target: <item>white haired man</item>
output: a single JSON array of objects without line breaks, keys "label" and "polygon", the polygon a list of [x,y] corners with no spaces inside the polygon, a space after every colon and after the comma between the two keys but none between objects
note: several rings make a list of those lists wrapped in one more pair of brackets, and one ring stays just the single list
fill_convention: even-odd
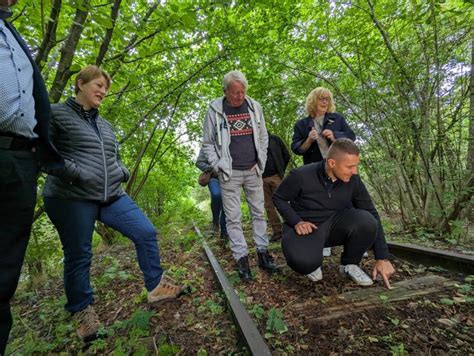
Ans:
[{"label": "white haired man", "polygon": [[231,249],[233,256],[237,262],[239,274],[242,280],[247,281],[252,278],[248,259],[248,249],[241,225],[241,187],[244,190],[252,219],[253,237],[257,248],[258,264],[260,268],[271,273],[277,270],[272,257],[268,252],[268,237],[266,233],[266,222],[264,214],[264,196],[262,176],[267,156],[268,136],[261,106],[258,102],[246,95],[248,85],[245,77],[240,71],[231,71],[224,76],[223,83],[224,96],[218,98],[211,102],[204,121],[204,131],[202,148],[210,164],[218,175],[221,187],[223,203]]}]

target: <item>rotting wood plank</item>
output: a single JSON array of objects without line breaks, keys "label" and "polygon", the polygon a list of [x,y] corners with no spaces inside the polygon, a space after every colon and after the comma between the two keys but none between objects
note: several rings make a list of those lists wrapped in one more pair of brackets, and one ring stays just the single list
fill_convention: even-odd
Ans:
[{"label": "rotting wood plank", "polygon": [[[345,293],[336,297],[345,304],[329,308],[324,311],[325,315],[313,318],[308,318],[307,322],[314,324],[323,323],[379,307],[387,303],[411,299],[439,292],[456,284],[456,281],[439,276],[433,274],[399,282],[393,284],[393,289],[389,290],[382,286],[358,290]],[[294,309],[302,311],[311,306],[310,303],[302,303],[294,306]],[[380,298],[382,294],[385,298]]]},{"label": "rotting wood plank", "polygon": [[442,289],[451,286],[457,282],[438,275],[431,274],[402,281],[392,284],[393,289],[389,290],[383,286],[361,289],[344,293],[338,296],[338,298],[349,302],[366,301],[376,302],[381,300],[380,297],[381,294],[386,295],[389,301],[395,301],[409,299],[413,296],[422,295],[424,289]]},{"label": "rotting wood plank", "polygon": [[[219,263],[204,239],[202,243],[207,258],[212,267],[213,272],[219,283],[226,297],[230,310],[243,337],[249,351],[254,355],[271,355],[271,352],[250,316],[240,301],[236,293],[227,278]],[[195,227],[196,232],[201,236],[199,229]]]}]

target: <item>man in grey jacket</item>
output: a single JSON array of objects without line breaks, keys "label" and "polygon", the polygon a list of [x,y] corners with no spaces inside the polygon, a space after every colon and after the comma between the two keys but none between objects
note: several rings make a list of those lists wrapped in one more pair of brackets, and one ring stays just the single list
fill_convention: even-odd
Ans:
[{"label": "man in grey jacket", "polygon": [[262,111],[261,104],[246,95],[247,81],[244,75],[238,71],[231,71],[224,76],[223,83],[224,96],[214,100],[210,105],[204,121],[204,131],[202,148],[210,164],[218,175],[220,182],[230,244],[233,256],[237,262],[239,275],[245,281],[252,279],[248,259],[248,250],[241,223],[241,205],[240,194],[243,187],[250,210],[252,219],[253,237],[256,244],[259,267],[269,272],[276,272],[276,267],[267,249],[268,243],[268,237],[266,233],[266,222],[264,214],[264,198],[262,176],[266,160],[268,141],[268,136]]}]

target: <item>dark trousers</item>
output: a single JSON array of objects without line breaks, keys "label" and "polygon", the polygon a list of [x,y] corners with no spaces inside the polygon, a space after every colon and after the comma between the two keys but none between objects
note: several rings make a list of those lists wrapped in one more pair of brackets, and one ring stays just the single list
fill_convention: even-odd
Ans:
[{"label": "dark trousers", "polygon": [[220,229],[221,235],[227,235],[226,223],[222,200],[222,195],[219,180],[215,178],[211,178],[209,182],[208,187],[211,197],[211,208],[213,219],[213,225],[217,225],[220,224]]},{"label": "dark trousers", "polygon": [[342,245],[344,248],[341,258],[341,265],[354,264],[359,264],[365,251],[367,251],[375,242],[378,226],[376,219],[367,211],[356,209],[347,209],[337,213],[321,224],[315,224],[319,227],[309,235],[297,235],[295,229],[285,223],[282,240],[282,250],[289,267],[301,274],[308,274],[312,272],[322,265],[323,255],[323,248]]},{"label": "dark trousers", "polygon": [[98,203],[86,201],[78,201],[55,198],[44,198],[46,212],[58,231],[64,251],[64,282],[67,301],[65,309],[73,314],[84,309],[93,302],[93,292],[90,282],[90,270],[92,258],[92,238],[96,219],[100,220],[106,225],[120,232],[134,243],[139,266],[143,274],[146,289],[151,292],[160,282],[163,272],[161,266],[156,229],[131,198],[127,195],[122,195],[119,199],[108,205],[104,206]]},{"label": "dark trousers", "polygon": [[279,215],[273,203],[272,197],[274,193],[279,186],[282,180],[280,176],[277,174],[272,176],[263,178],[264,199],[265,209],[266,210],[268,219],[274,235],[278,235],[282,233],[282,227]]},{"label": "dark trousers", "polygon": [[12,323],[12,317],[10,307],[10,301],[16,290],[29,238],[36,199],[38,164],[34,153],[30,151],[13,151],[0,149],[0,355],[4,354]]}]

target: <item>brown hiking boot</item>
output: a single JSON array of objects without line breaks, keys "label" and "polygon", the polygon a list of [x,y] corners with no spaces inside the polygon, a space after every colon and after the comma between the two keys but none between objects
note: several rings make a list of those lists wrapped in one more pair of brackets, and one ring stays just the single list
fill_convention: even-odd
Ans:
[{"label": "brown hiking boot", "polygon": [[79,338],[85,342],[91,341],[97,338],[97,333],[101,325],[100,321],[95,311],[91,304],[84,309],[78,312],[73,315],[73,319],[77,321],[79,324],[77,331]]},{"label": "brown hiking boot", "polygon": [[164,275],[160,282],[152,291],[148,293],[148,303],[162,302],[175,299],[182,295],[186,293],[186,287],[177,286],[165,280]]}]

